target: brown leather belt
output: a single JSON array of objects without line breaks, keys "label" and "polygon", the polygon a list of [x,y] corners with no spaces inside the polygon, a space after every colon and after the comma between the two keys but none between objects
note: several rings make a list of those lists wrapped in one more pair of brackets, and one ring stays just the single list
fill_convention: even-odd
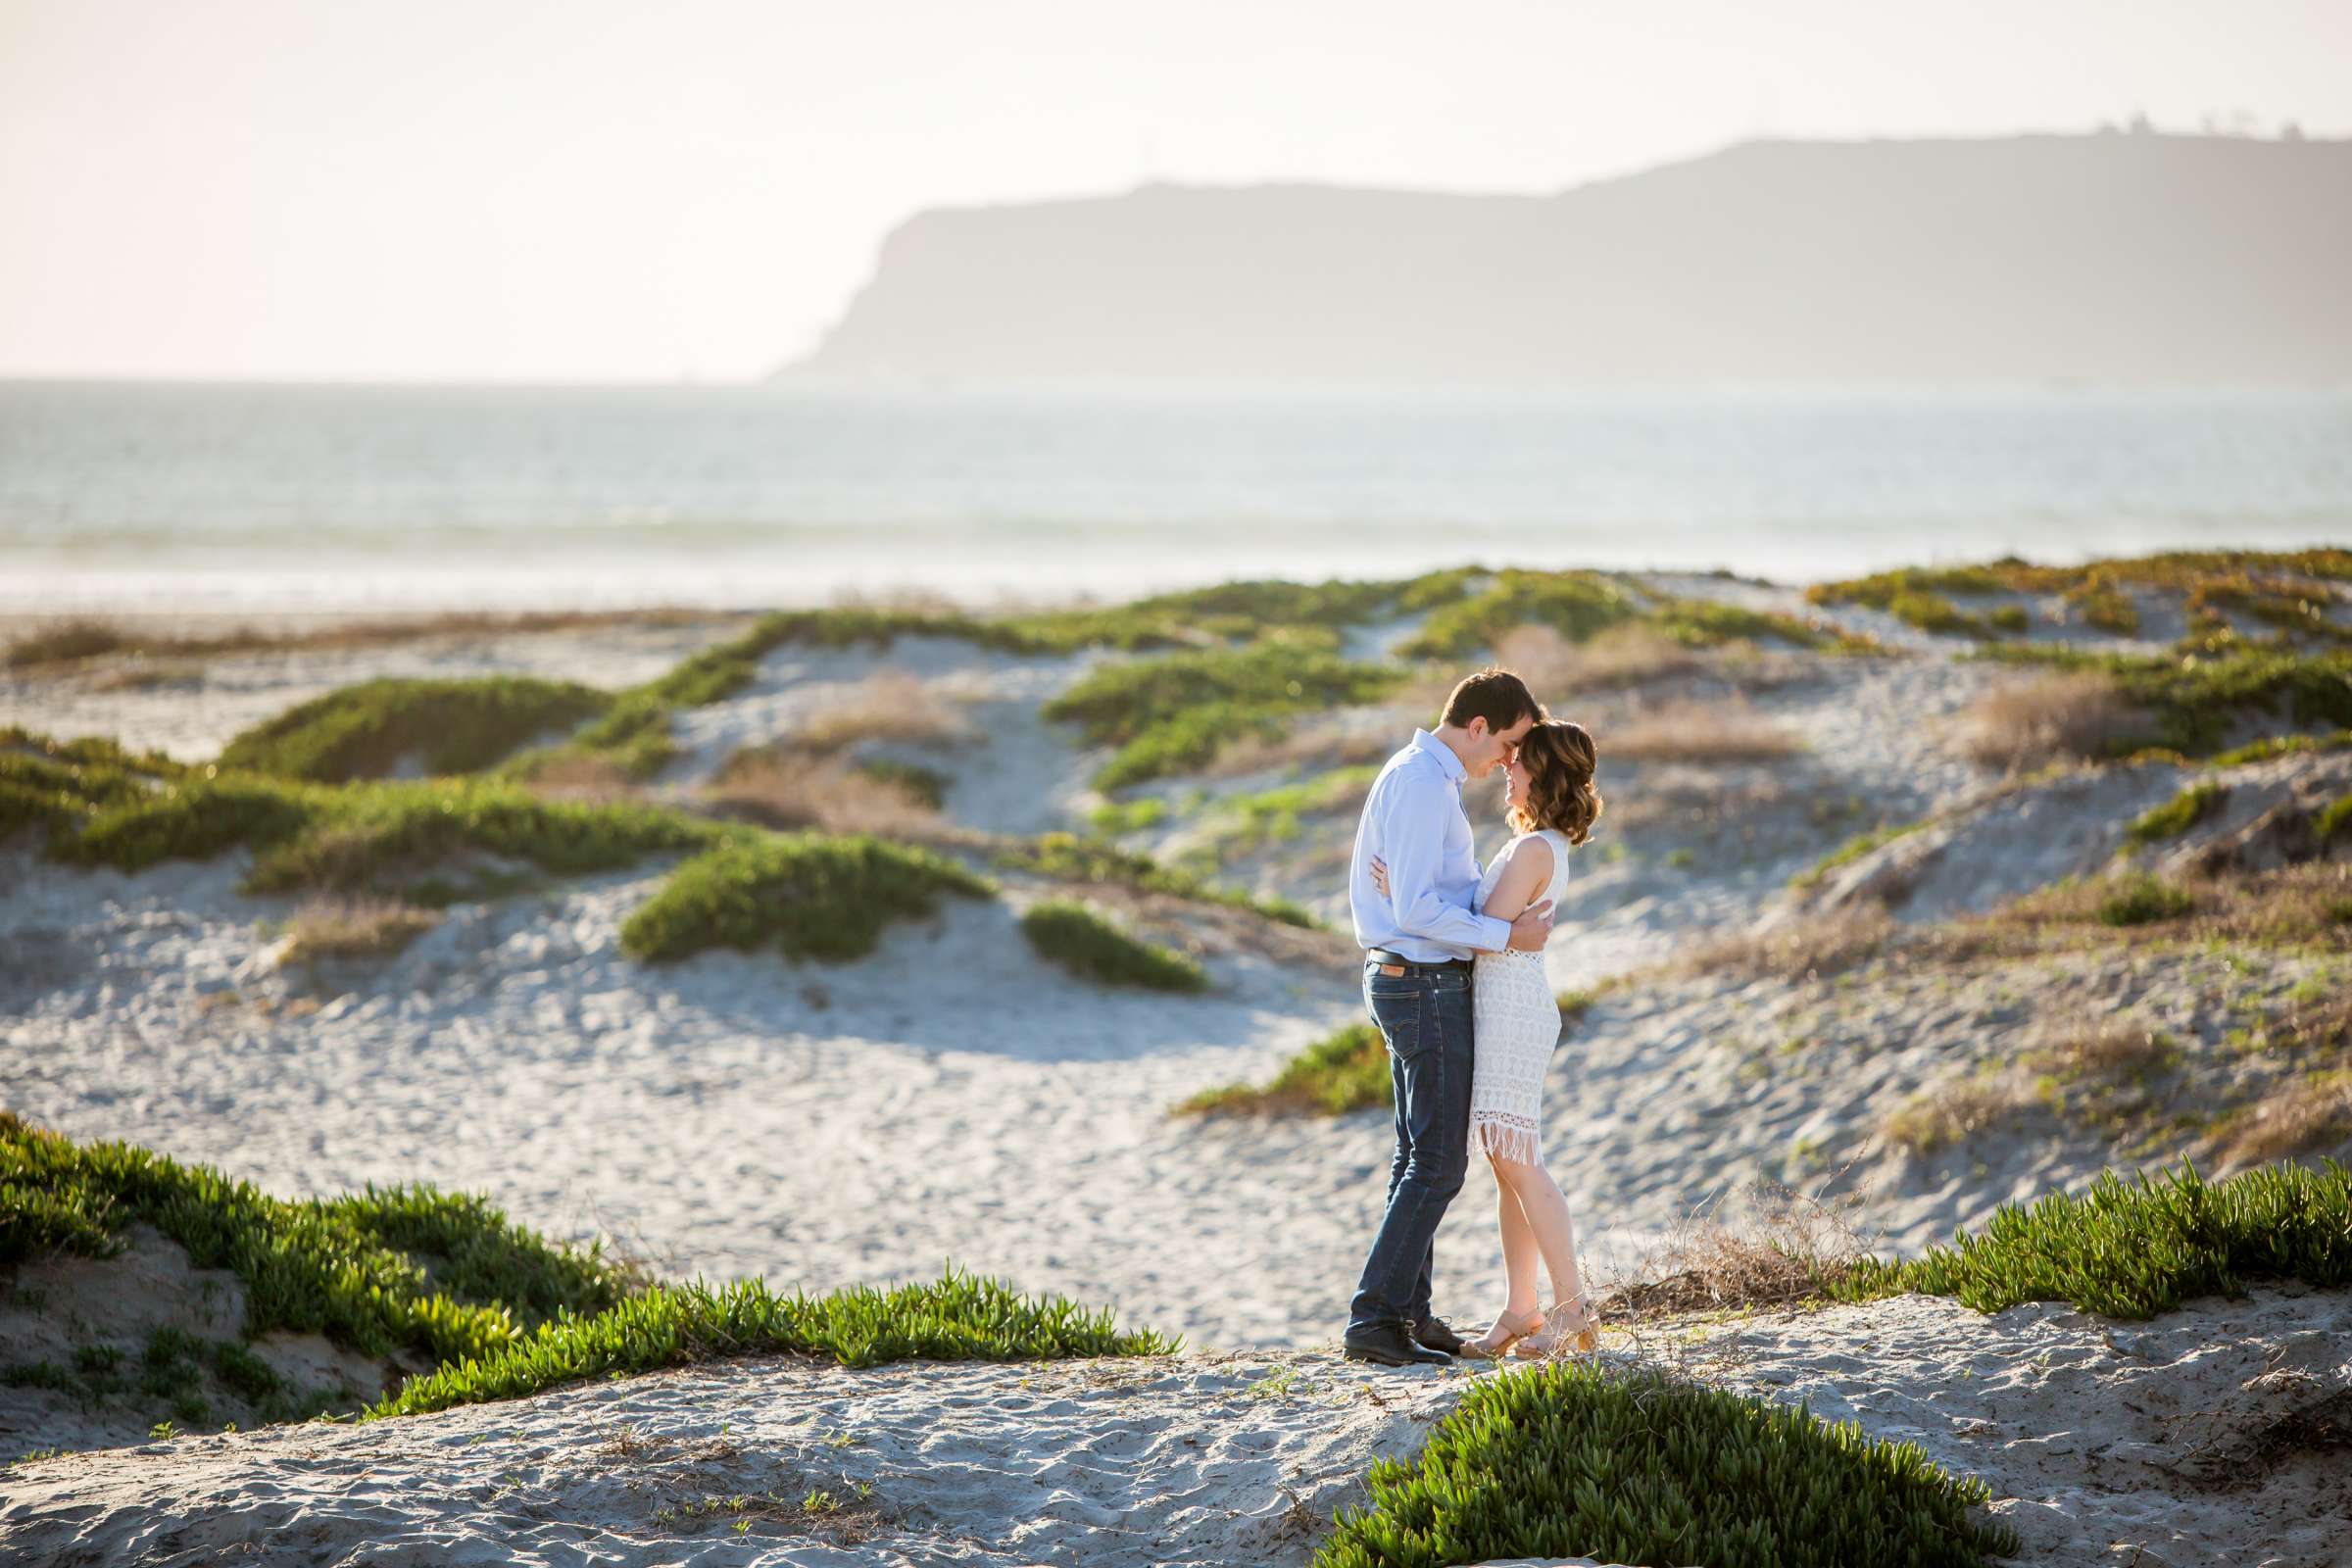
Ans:
[{"label": "brown leather belt", "polygon": [[1366,951],[1366,959],[1387,966],[1401,966],[1409,968],[1457,970],[1470,969],[1473,965],[1472,960],[1460,958],[1441,960],[1414,960],[1388,950],[1372,949]]}]

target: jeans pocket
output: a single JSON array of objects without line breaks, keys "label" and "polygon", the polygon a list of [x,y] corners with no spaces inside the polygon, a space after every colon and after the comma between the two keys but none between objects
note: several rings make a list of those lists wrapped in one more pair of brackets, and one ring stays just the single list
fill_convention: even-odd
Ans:
[{"label": "jeans pocket", "polygon": [[1426,995],[1418,985],[1402,989],[1377,988],[1367,985],[1366,999],[1369,1015],[1381,1034],[1390,1053],[1398,1059],[1410,1060],[1426,1050],[1432,1033],[1424,1027]]}]

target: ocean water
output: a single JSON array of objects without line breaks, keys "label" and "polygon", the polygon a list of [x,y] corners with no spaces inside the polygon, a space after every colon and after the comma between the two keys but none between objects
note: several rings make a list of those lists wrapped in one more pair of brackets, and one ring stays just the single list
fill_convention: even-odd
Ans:
[{"label": "ocean water", "polygon": [[2052,562],[2183,545],[2267,547],[2352,542],[2352,390],[2123,391],[2084,389],[1648,389],[1535,395],[1253,390],[1226,392],[869,392],[677,387],[520,388],[322,387],[0,382],[0,614],[118,610],[250,611],[673,604],[762,607],[912,591],[979,602],[1128,593],[1242,576],[1388,576],[1457,563],[1736,569],[1794,582],[1900,564],[2018,555]]}]

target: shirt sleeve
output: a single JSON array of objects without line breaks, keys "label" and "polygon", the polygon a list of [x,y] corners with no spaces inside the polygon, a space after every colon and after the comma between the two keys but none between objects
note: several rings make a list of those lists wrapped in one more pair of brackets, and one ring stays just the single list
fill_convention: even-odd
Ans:
[{"label": "shirt sleeve", "polygon": [[1385,846],[1393,913],[1399,931],[1432,941],[1478,951],[1500,952],[1508,948],[1511,923],[1480,914],[1443,899],[1437,888],[1449,814],[1459,810],[1458,801],[1446,780],[1408,776],[1395,779],[1381,836]]}]

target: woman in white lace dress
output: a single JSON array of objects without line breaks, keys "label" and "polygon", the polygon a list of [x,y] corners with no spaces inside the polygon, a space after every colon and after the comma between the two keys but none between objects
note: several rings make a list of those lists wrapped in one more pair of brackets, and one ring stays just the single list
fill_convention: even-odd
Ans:
[{"label": "woman in white lace dress", "polygon": [[[1471,1121],[1472,1144],[1484,1152],[1496,1177],[1500,1232],[1508,1281],[1506,1302],[1489,1330],[1464,1348],[1478,1355],[1545,1354],[1564,1345],[1588,1351],[1597,1345],[1597,1327],[1587,1302],[1575,1253],[1574,1227],[1565,1198],[1544,1161],[1541,1139],[1541,1093],[1562,1023],[1541,953],[1479,953],[1473,974],[1475,1047]],[[1509,763],[1505,817],[1517,834],[1486,869],[1477,900],[1482,913],[1506,920],[1545,900],[1557,908],[1568,880],[1570,849],[1585,844],[1603,805],[1593,783],[1597,753],[1589,732],[1567,720],[1544,718],[1534,724]],[[1548,1313],[1540,1309],[1538,1263],[1550,1277],[1555,1304]]]}]

